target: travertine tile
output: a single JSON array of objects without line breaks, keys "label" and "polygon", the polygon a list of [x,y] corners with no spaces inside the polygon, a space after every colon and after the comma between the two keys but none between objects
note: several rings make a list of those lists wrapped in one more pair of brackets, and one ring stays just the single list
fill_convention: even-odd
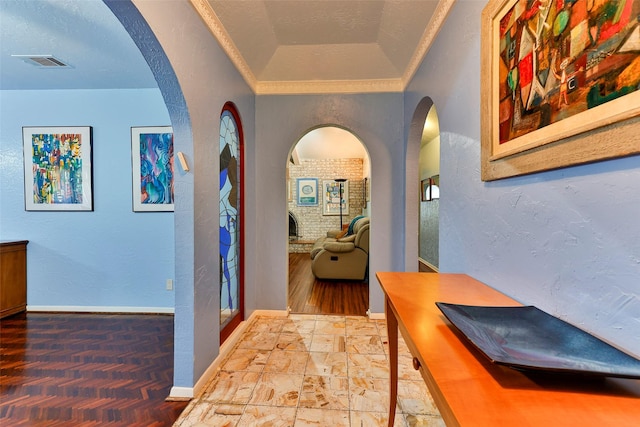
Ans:
[{"label": "travertine tile", "polygon": [[284,333],[298,333],[302,335],[310,335],[314,332],[315,328],[316,321],[315,316],[310,318],[306,317],[301,319],[299,318],[289,318],[283,325],[281,332]]},{"label": "travertine tile", "polygon": [[376,319],[370,321],[375,324],[378,330],[379,335],[382,337],[386,337],[388,336],[387,331],[386,320],[382,319]]},{"label": "travertine tile", "polygon": [[345,343],[346,339],[345,336],[341,335],[317,334],[314,334],[311,342],[310,351],[315,352],[344,352],[346,349]]},{"label": "travertine tile", "polygon": [[235,426],[240,419],[244,405],[217,404],[214,403],[203,402],[197,407],[193,409],[183,421],[179,427],[211,427],[209,426],[231,427]]},{"label": "travertine tile", "polygon": [[427,414],[433,415],[438,413],[435,403],[432,399],[424,381],[408,381],[400,380],[398,383],[398,405],[403,413],[418,414],[422,415]]},{"label": "travertine tile", "polygon": [[[294,321],[301,320],[314,320],[319,316],[314,314],[296,313],[292,313],[287,316],[287,319],[294,320]],[[320,317],[324,317],[324,315],[319,315]]]},{"label": "travertine tile", "polygon": [[227,371],[245,371],[260,372],[262,371],[271,352],[266,350],[245,349],[237,348],[229,357],[222,366],[221,369]]},{"label": "travertine tile", "polygon": [[345,411],[321,409],[299,408],[296,417],[296,421],[293,427],[350,427],[349,411]]},{"label": "travertine tile", "polygon": [[406,343],[400,334],[399,333],[398,340],[398,350],[399,354],[410,354],[410,351]]},{"label": "travertine tile", "polygon": [[398,375],[399,379],[406,380],[422,381],[422,378],[419,371],[418,371],[413,368],[413,357],[409,354],[403,354],[398,354]]},{"label": "travertine tile", "polygon": [[271,352],[264,368],[264,372],[270,372],[290,374],[304,374],[310,352],[304,351],[293,351],[275,350]]},{"label": "travertine tile", "polygon": [[316,320],[321,320],[333,322],[345,322],[347,317],[346,316],[338,315],[316,315]]},{"label": "travertine tile", "polygon": [[343,352],[310,352],[305,372],[308,375],[329,375],[343,377],[347,377],[347,354]]},{"label": "travertine tile", "polygon": [[[411,354],[409,349],[402,337],[398,334],[398,351],[399,355],[405,354],[407,355]],[[385,354],[389,354],[389,347],[388,338],[385,334],[385,336],[381,336],[381,338],[383,345]]]},{"label": "travertine tile", "polygon": [[278,333],[282,331],[283,325],[287,323],[287,319],[280,317],[266,317],[259,321],[254,321],[247,329],[247,333]]},{"label": "travertine tile", "polygon": [[314,334],[323,334],[342,335],[346,335],[346,322],[344,318],[333,318],[332,320],[322,319],[317,319]]},{"label": "travertine tile", "polygon": [[309,351],[311,343],[311,335],[303,335],[296,333],[281,333],[276,343],[275,348],[280,350],[303,351]]},{"label": "travertine tile", "polygon": [[[351,426],[356,427],[388,427],[388,416],[387,412],[373,412],[355,411],[351,411]],[[405,419],[402,414],[396,413],[394,421],[394,427],[406,427]]]},{"label": "travertine tile", "polygon": [[[373,321],[356,316],[291,315],[287,317],[258,317],[243,335],[216,375],[207,385],[201,396],[190,403],[174,426],[179,427],[239,426],[243,427],[264,426],[332,426],[371,427],[386,426],[389,401],[389,385],[388,346],[385,321]],[[443,422],[419,373],[412,368],[412,358],[404,341],[400,337],[398,401],[394,427],[444,427]]]},{"label": "travertine tile", "polygon": [[348,336],[361,335],[372,335],[379,336],[378,330],[376,326],[373,322],[366,320],[366,318],[359,318],[347,317],[346,322],[346,333]]},{"label": "travertine tile", "polygon": [[238,348],[252,349],[261,350],[273,350],[278,339],[280,334],[278,333],[247,332],[242,339],[238,344]]},{"label": "travertine tile", "polygon": [[388,380],[369,378],[350,378],[350,400],[351,410],[374,412],[383,412],[389,409],[389,384]]},{"label": "travertine tile", "polygon": [[249,402],[250,404],[259,405],[286,406],[297,406],[299,401],[299,395],[303,379],[303,375],[294,375],[270,373],[264,372],[255,386],[253,394]]},{"label": "travertine tile", "polygon": [[407,414],[403,414],[407,427],[446,427],[443,419],[439,416],[419,415]]},{"label": "travertine tile", "polygon": [[349,410],[349,385],[347,377],[316,376],[318,375],[311,376],[307,375],[304,379],[301,393],[299,406],[311,408]]},{"label": "travertine tile", "polygon": [[220,371],[210,386],[208,392],[203,396],[203,400],[219,403],[246,404],[249,400],[259,378],[260,374],[256,372],[232,371],[233,372],[224,371]]},{"label": "travertine tile", "polygon": [[362,354],[348,353],[348,373],[349,377],[355,377],[376,378],[389,379],[389,364],[386,355],[368,354]]},{"label": "travertine tile", "polygon": [[238,422],[237,427],[254,427],[258,426],[265,427],[292,427],[294,424],[296,412],[296,408],[290,407],[277,407],[265,406],[247,405],[242,416]]},{"label": "travertine tile", "polygon": [[385,354],[381,339],[378,335],[358,335],[354,336],[348,335],[346,338],[346,350],[348,353],[371,354],[378,354],[383,355]]}]

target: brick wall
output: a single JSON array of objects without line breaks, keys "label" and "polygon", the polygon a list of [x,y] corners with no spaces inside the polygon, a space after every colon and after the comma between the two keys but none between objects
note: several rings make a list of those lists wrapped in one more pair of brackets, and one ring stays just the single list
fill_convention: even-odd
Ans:
[{"label": "brick wall", "polygon": [[[298,239],[304,241],[313,241],[320,237],[325,236],[328,230],[337,230],[340,226],[340,215],[323,215],[323,208],[324,194],[322,189],[324,180],[332,180],[336,178],[346,178],[349,192],[349,214],[343,214],[343,224],[349,224],[350,220],[356,216],[361,215],[365,205],[364,194],[363,163],[362,159],[323,159],[319,160],[301,160],[299,165],[289,165],[289,171],[290,199],[288,203],[289,211],[293,213],[298,223]],[[318,178],[318,206],[297,206],[297,178]],[[290,252],[308,252],[308,246],[291,243]]]}]

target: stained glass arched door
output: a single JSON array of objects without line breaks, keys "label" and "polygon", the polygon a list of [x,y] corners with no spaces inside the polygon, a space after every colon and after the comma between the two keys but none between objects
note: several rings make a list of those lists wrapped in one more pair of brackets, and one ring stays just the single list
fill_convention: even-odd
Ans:
[{"label": "stained glass arched door", "polygon": [[220,342],[222,343],[240,323],[244,316],[244,259],[243,252],[244,240],[243,213],[244,209],[243,196],[243,136],[240,118],[233,103],[229,102],[224,105],[220,119],[220,137],[219,141],[220,161],[220,306]]}]

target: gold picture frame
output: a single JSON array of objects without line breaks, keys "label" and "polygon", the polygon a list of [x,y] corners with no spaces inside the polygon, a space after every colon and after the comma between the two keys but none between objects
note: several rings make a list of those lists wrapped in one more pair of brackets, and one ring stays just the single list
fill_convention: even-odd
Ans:
[{"label": "gold picture frame", "polygon": [[[606,27],[608,39],[602,42],[603,27],[592,28],[593,22],[606,23],[608,18],[596,8],[607,2],[600,1],[559,2],[555,0],[543,2],[524,2],[520,0],[490,0],[482,11],[481,34],[481,179],[487,181],[630,155],[640,154],[640,118],[640,54],[637,50],[621,51],[628,44],[637,45],[640,29],[636,16],[640,8],[640,0],[621,2],[616,24]],[[605,66],[617,72],[604,74]]]}]

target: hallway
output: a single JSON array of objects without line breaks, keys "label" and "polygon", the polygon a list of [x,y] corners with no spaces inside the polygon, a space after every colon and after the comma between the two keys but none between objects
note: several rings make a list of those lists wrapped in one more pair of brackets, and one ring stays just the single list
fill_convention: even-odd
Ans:
[{"label": "hallway", "polygon": [[[386,426],[389,394],[389,376],[387,334],[385,320],[372,320],[358,316],[290,315],[286,317],[257,316],[251,323],[202,394],[191,402],[176,422],[175,427],[225,426],[229,427],[282,426],[304,427],[308,426],[365,427]],[[412,368],[412,356],[400,337],[398,399],[395,427],[426,427],[445,426],[420,374]]]}]

